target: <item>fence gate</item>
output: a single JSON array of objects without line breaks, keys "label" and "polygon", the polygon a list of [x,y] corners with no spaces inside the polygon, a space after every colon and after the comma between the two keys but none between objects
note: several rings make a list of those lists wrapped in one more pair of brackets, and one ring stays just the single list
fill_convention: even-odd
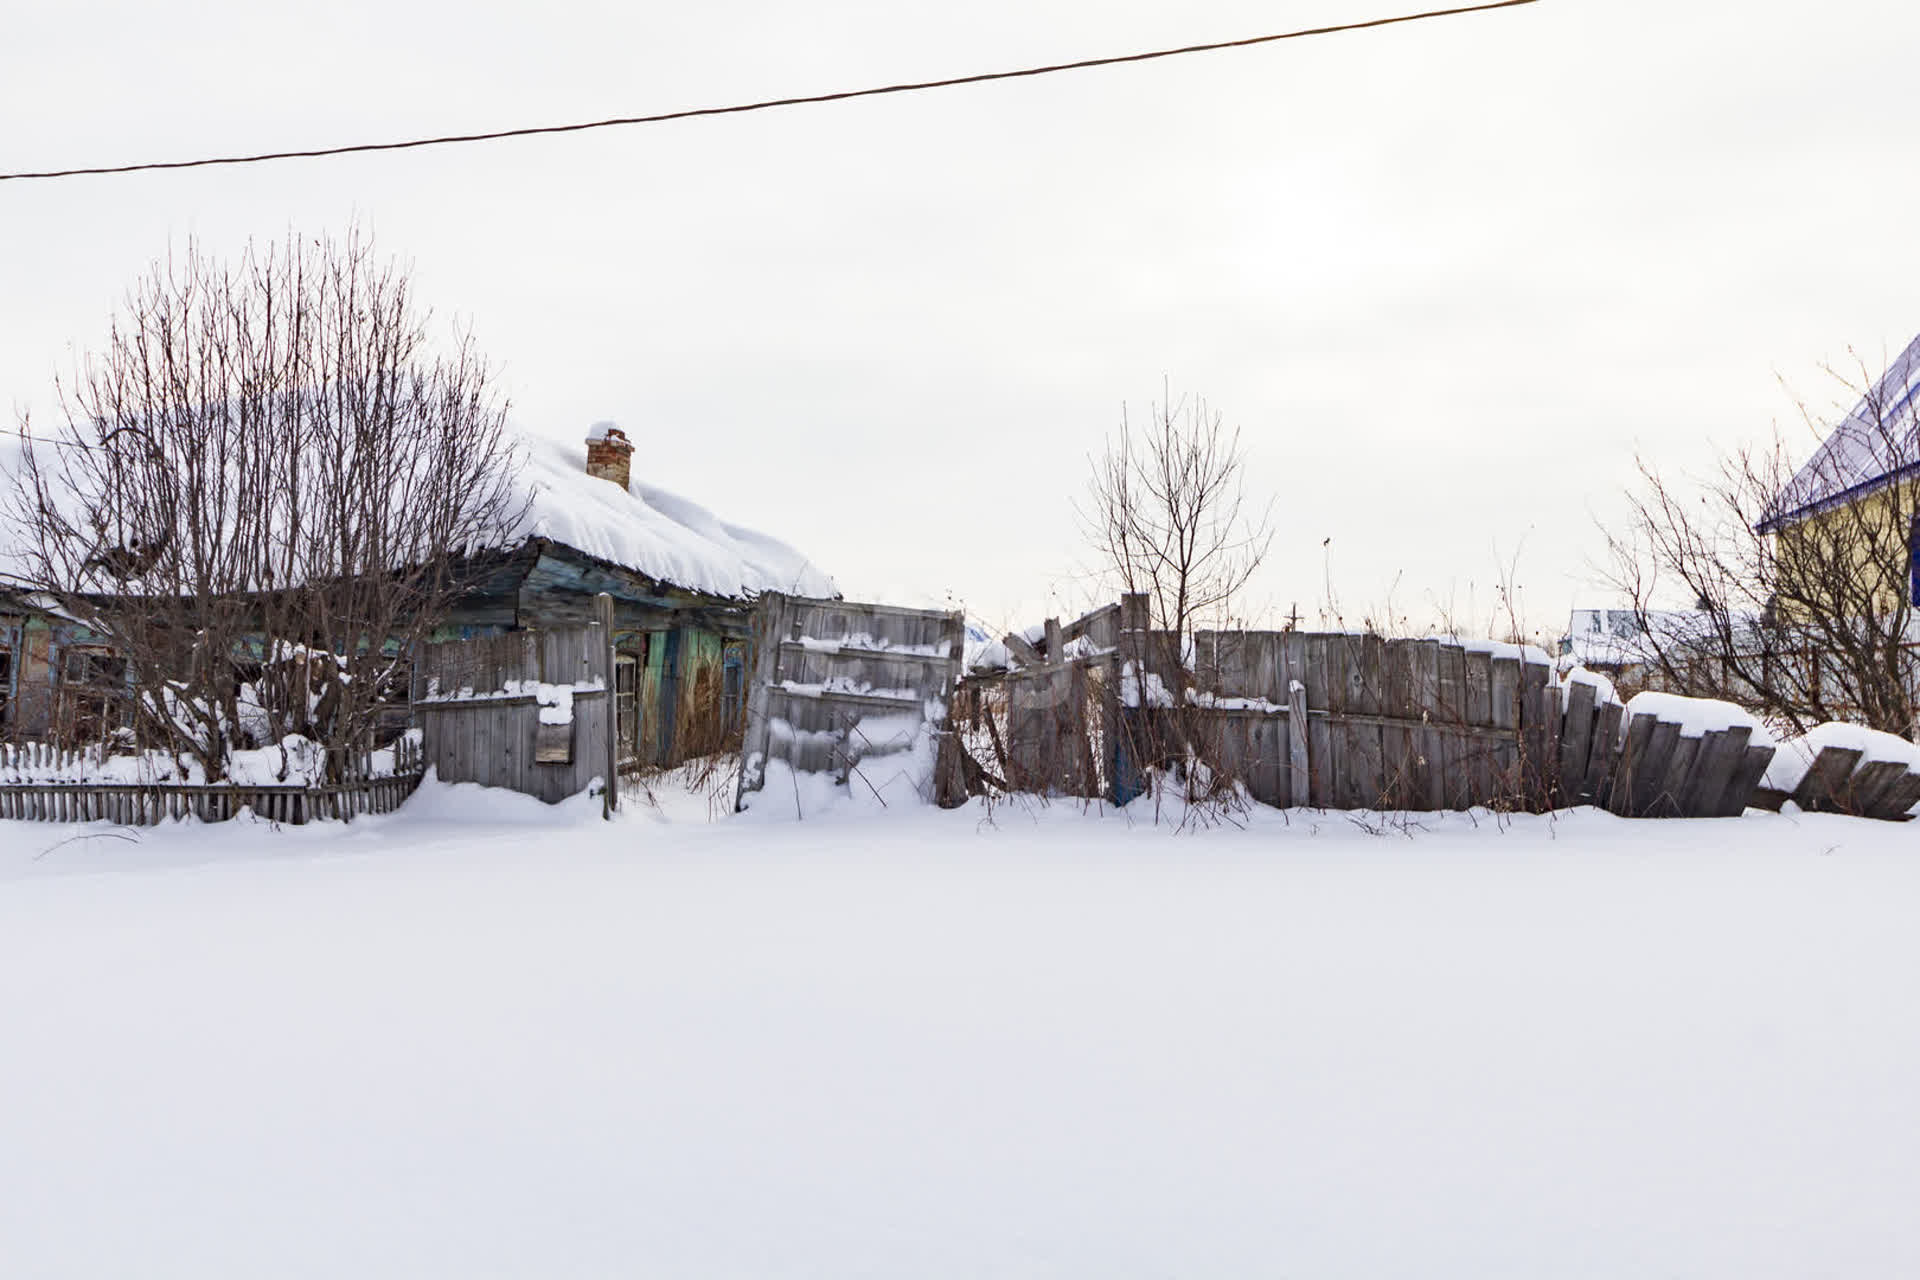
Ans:
[{"label": "fence gate", "polygon": [[900,796],[949,805],[964,801],[958,756],[947,718],[963,655],[964,617],[959,613],[766,594],[759,599],[755,612],[738,807],[746,807],[772,776],[793,780],[792,800],[805,816],[798,776],[809,775],[888,803]]}]

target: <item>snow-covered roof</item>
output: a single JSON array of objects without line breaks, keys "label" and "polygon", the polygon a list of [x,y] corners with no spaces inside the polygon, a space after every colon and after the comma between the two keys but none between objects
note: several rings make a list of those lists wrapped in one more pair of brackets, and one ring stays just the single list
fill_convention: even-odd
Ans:
[{"label": "snow-covered roof", "polygon": [[[1661,645],[1642,628],[1640,615],[1630,608],[1597,609],[1577,608],[1571,612],[1568,634],[1562,648],[1583,666],[1614,666],[1655,661]],[[1672,647],[1708,624],[1706,615],[1690,610],[1649,610],[1645,617],[1647,628],[1657,633],[1657,638]]]},{"label": "snow-covered roof", "polygon": [[1916,397],[1920,395],[1920,336],[1914,338],[1774,500],[1759,529],[1766,533],[1796,519],[1840,505],[1899,476],[1920,468],[1920,442],[1916,441]]},{"label": "snow-covered roof", "polygon": [[[664,584],[738,600],[770,589],[821,598],[839,595],[835,581],[793,547],[773,537],[722,520],[703,507],[663,489],[635,481],[628,491],[585,472],[585,443],[565,444],[521,432],[518,441],[525,454],[524,480],[531,490],[531,508],[512,538],[546,537],[593,557],[637,571]],[[27,561],[0,529],[0,586],[28,573]],[[19,441],[0,437],[0,483],[7,483],[18,462]]]},{"label": "snow-covered roof", "polygon": [[816,597],[839,595],[835,581],[795,548],[771,536],[721,520],[701,506],[636,478],[625,492],[613,482],[586,473],[586,447],[523,434],[526,462],[523,477],[532,490],[532,507],[517,536],[549,538],[598,559],[632,569],[666,584],[735,599],[771,590]]}]

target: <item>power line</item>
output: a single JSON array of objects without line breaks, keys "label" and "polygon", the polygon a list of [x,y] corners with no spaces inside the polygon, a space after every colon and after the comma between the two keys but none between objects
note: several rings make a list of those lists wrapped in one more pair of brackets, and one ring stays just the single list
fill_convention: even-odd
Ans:
[{"label": "power line", "polygon": [[291,150],[246,155],[0,174],[0,181],[39,180],[243,164],[398,150],[675,121],[694,118],[727,115],[1008,80],[1267,44],[1274,42],[1374,28],[1533,4],[1538,0],[1490,0],[1484,3],[1222,41],[1003,71],[721,106],[557,125],[534,126],[479,133],[437,136],[393,142],[353,144],[306,150]]},{"label": "power line", "polygon": [[0,435],[17,438],[33,444],[41,444],[59,448],[77,448],[92,451],[112,452],[105,445],[88,443],[76,440],[63,440],[53,436],[37,435],[6,428],[0,428]]}]

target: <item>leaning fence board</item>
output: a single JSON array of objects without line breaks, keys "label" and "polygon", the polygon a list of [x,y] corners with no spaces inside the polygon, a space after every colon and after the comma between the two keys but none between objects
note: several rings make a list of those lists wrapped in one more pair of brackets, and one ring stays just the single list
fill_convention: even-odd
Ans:
[{"label": "leaning fence board", "polygon": [[1702,743],[1702,738],[1682,735],[1676,738],[1670,754],[1668,764],[1650,801],[1648,811],[1652,816],[1670,817],[1683,815],[1682,799],[1685,785]]},{"label": "leaning fence board", "polygon": [[1835,799],[1851,776],[1863,754],[1861,750],[1853,748],[1826,747],[1817,755],[1791,798],[1802,809],[1808,811],[1829,811],[1837,807]]},{"label": "leaning fence board", "polygon": [[1903,820],[1915,803],[1920,802],[1920,773],[1909,773],[1906,778],[1893,788],[1877,816],[1888,819]]},{"label": "leaning fence board", "polygon": [[1842,799],[1847,812],[1870,816],[1878,816],[1880,806],[1887,795],[1907,774],[1906,765],[1891,761],[1873,761],[1861,765],[1848,781]]},{"label": "leaning fence board", "polygon": [[1620,730],[1625,708],[1619,702],[1609,701],[1598,713],[1589,752],[1589,762],[1581,793],[1583,800],[1598,805],[1607,805],[1613,772],[1620,748]]},{"label": "leaning fence board", "polygon": [[1707,735],[1696,763],[1684,814],[1690,817],[1718,817],[1725,802],[1725,795],[1736,771],[1744,761],[1752,731],[1749,726],[1739,725]]},{"label": "leaning fence board", "polygon": [[1593,745],[1596,691],[1594,685],[1576,682],[1568,688],[1560,744],[1560,798],[1562,803],[1572,805],[1584,798],[1590,749]]}]

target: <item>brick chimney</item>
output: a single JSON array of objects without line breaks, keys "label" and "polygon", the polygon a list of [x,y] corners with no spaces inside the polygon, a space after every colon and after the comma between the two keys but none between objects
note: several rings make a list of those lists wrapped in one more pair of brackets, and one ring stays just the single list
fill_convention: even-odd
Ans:
[{"label": "brick chimney", "polygon": [[632,446],[622,430],[614,422],[604,421],[593,425],[588,434],[586,442],[587,455],[586,470],[588,474],[610,481],[625,490],[629,489]]}]

